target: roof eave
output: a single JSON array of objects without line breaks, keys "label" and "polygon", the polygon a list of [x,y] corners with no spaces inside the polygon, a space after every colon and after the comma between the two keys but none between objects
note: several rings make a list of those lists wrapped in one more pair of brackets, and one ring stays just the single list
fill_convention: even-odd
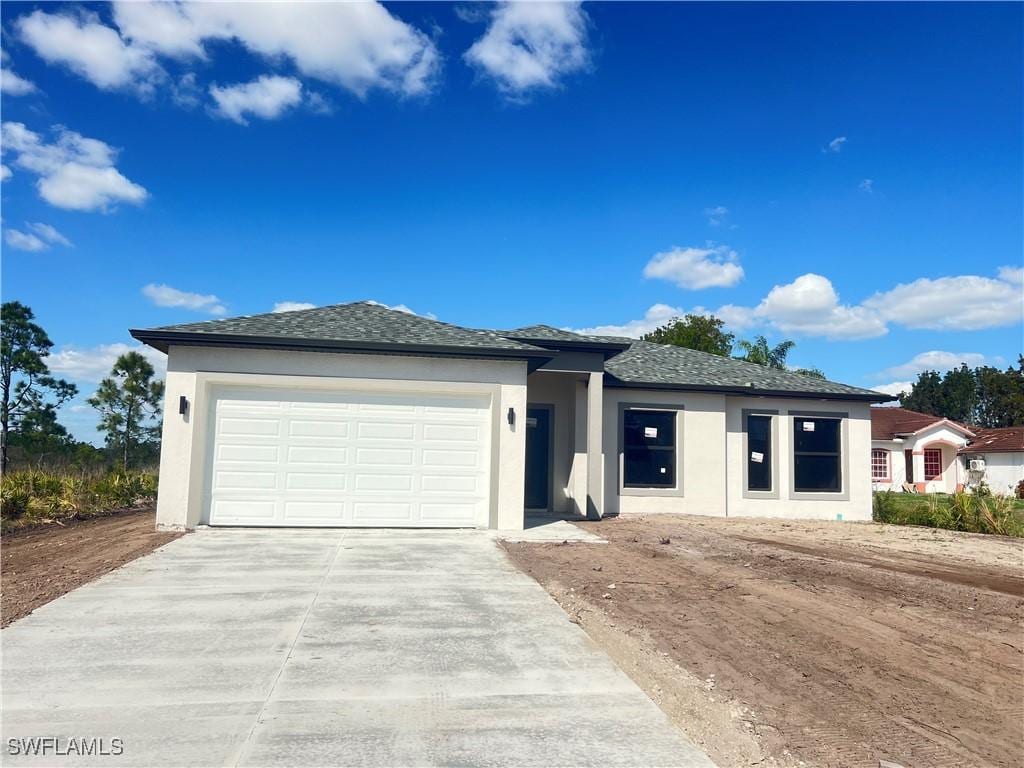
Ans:
[{"label": "roof eave", "polygon": [[391,343],[260,336],[155,330],[151,329],[130,329],[129,334],[139,341],[166,353],[171,345],[266,349],[345,353],[385,353],[435,357],[445,357],[505,360],[524,360],[532,364],[531,370],[554,358],[554,353],[544,349],[516,350],[486,347],[465,347],[446,345]]},{"label": "roof eave", "polygon": [[808,391],[776,390],[763,388],[725,385],[721,386],[625,381],[610,375],[605,384],[606,388],[618,388],[705,392],[751,396],[764,396],[800,399],[837,400],[863,402],[887,402],[896,398],[880,393],[828,393]]},{"label": "roof eave", "polygon": [[603,353],[606,360],[629,349],[631,343],[580,341],[575,341],[533,338],[524,336],[506,335],[504,337],[517,341],[543,347],[549,349]]}]

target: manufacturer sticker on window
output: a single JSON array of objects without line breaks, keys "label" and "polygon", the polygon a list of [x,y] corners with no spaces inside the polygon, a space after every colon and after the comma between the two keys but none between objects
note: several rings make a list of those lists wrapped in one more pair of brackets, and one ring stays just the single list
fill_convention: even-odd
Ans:
[{"label": "manufacturer sticker on window", "polygon": [[644,438],[657,438],[658,434],[658,430],[657,427],[651,427],[647,426],[649,427],[644,427]]},{"label": "manufacturer sticker on window", "polygon": [[764,455],[760,452],[752,451],[750,457],[752,462],[757,463],[762,463],[764,459]]},{"label": "manufacturer sticker on window", "polygon": [[811,421],[803,421],[802,424],[803,431],[808,432],[815,432],[815,423]]}]

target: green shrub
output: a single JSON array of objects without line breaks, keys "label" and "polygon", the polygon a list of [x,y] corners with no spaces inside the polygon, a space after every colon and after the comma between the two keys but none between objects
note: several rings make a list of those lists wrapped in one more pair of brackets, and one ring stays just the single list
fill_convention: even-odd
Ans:
[{"label": "green shrub", "polygon": [[1018,511],[1019,502],[1008,496],[958,492],[952,495],[938,494],[921,495],[913,494],[901,494],[889,491],[875,493],[873,503],[873,519],[877,522],[901,525],[914,525],[968,532],[1024,537],[1024,517]]},{"label": "green shrub", "polygon": [[68,471],[19,470],[6,473],[0,482],[0,523],[4,531],[16,526],[47,520],[90,517],[152,501],[156,497],[157,477],[155,471],[74,472]]}]

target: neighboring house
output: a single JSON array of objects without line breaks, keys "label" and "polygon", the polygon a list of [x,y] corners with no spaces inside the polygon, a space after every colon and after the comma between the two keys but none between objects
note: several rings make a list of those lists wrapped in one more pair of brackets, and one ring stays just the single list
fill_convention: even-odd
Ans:
[{"label": "neighboring house", "polygon": [[988,429],[980,428],[976,430],[975,436],[968,445],[960,450],[960,454],[969,484],[973,486],[984,481],[993,492],[1001,494],[1013,494],[1019,482],[1024,481],[1024,426]]},{"label": "neighboring house", "polygon": [[918,492],[939,492],[952,493],[968,482],[957,454],[975,435],[967,426],[943,418],[897,407],[871,407],[871,481],[876,490],[903,490],[905,485],[912,487]]},{"label": "neighboring house", "polygon": [[354,303],[276,314],[267,314],[132,331],[133,337],[169,354],[157,519],[162,528],[192,528],[199,524],[263,526],[367,526],[523,528],[527,512],[589,516],[667,512],[830,519],[871,519],[870,403],[889,400],[887,395],[696,351],[621,338],[585,336],[540,325],[504,332],[464,328],[366,303]]}]

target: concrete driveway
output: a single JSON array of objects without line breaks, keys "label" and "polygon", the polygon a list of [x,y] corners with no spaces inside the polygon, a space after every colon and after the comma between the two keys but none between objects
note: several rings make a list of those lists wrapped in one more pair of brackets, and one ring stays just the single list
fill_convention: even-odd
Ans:
[{"label": "concrete driveway", "polygon": [[[103,764],[123,766],[264,765],[708,766],[712,764],[564,613],[539,585],[513,567],[485,532],[206,530],[185,537],[43,607],[3,631],[3,765]],[[27,738],[56,737],[59,750],[75,752],[86,744],[122,754],[83,756],[49,753],[26,758]]]}]

